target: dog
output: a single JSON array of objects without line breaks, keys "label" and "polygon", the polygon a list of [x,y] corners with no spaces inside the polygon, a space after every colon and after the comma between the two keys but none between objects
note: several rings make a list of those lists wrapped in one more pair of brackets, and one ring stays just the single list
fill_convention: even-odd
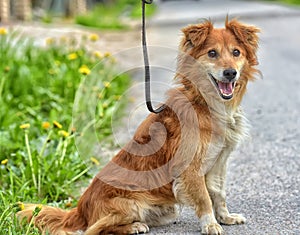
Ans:
[{"label": "dog", "polygon": [[[240,106],[248,82],[254,80],[259,71],[255,68],[258,63],[256,55],[259,41],[258,34],[261,30],[254,26],[246,25],[235,19],[231,20],[226,19],[225,28],[215,28],[212,22],[208,20],[198,24],[190,25],[182,29],[183,37],[179,47],[179,51],[176,75],[177,86],[168,91],[165,109],[158,114],[151,113],[139,126],[133,138],[97,175],[81,197],[76,208],[66,211],[45,205],[33,221],[43,234],[49,233],[53,235],[74,234],[96,235],[101,234],[133,234],[149,232],[149,227],[165,225],[172,222],[178,216],[177,205],[184,205],[192,207],[200,221],[201,234],[222,234],[223,230],[220,224],[232,225],[245,223],[246,219],[240,214],[229,213],[225,200],[226,196],[225,187],[227,161],[230,154],[248,134],[248,123]],[[17,214],[20,219],[26,217],[30,222],[35,205],[25,205],[25,209]]]}]

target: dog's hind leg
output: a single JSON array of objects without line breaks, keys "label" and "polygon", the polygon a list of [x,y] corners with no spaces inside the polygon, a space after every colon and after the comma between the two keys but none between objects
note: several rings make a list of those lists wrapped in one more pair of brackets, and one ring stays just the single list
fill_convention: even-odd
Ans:
[{"label": "dog's hind leg", "polygon": [[178,217],[178,213],[176,207],[173,205],[162,205],[158,206],[152,206],[152,208],[150,209],[145,210],[145,219],[146,223],[150,226],[159,226],[168,224],[174,222],[177,217]]},{"label": "dog's hind leg", "polygon": [[[135,221],[135,222],[123,225],[113,226],[105,228],[105,232],[99,233],[102,234],[129,234],[148,233],[150,229],[149,229],[148,225],[151,226],[158,226],[167,224],[173,222],[178,215],[176,208],[172,205],[163,206],[159,205],[161,206],[151,206],[149,210],[149,207],[145,209],[140,208],[143,215],[143,221],[139,222]],[[116,218],[117,215],[114,215],[107,219],[110,220],[115,221],[121,218]],[[123,221],[117,224],[122,224],[122,222],[128,223],[128,221],[129,220],[125,221],[121,219]],[[129,217],[126,217],[127,220]]]},{"label": "dog's hind leg", "polygon": [[97,221],[86,230],[84,234],[87,235],[112,234],[110,233],[125,234],[129,234],[132,232],[130,231],[147,230],[140,226],[134,225],[134,221],[132,217],[124,215],[112,213],[102,218]]},{"label": "dog's hind leg", "polygon": [[147,224],[139,222],[134,222],[130,224],[113,227],[108,229],[108,233],[111,234],[137,234],[144,233],[142,234],[148,233],[150,229],[149,228]]},{"label": "dog's hind leg", "polygon": [[[87,235],[112,234],[127,234],[146,233],[150,231],[147,225],[143,223],[144,221],[144,210],[143,206],[134,199],[129,199],[116,197],[105,202],[105,207],[101,207],[102,211],[94,210],[93,218],[100,218],[95,220],[89,224],[87,229],[84,234]],[[143,205],[146,207],[148,205]]]}]

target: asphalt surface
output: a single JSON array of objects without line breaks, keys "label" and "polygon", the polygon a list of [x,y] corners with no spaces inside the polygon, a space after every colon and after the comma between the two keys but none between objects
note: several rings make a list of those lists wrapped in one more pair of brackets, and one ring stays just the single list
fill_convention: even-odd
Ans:
[{"label": "asphalt surface", "polygon": [[[249,85],[247,94],[243,102],[244,109],[252,126],[251,139],[241,145],[239,149],[233,153],[229,164],[227,186],[227,195],[228,206],[231,212],[242,213],[248,219],[245,225],[223,226],[226,235],[259,235],[263,234],[274,235],[285,235],[300,234],[300,117],[300,94],[299,90],[300,82],[299,68],[300,54],[300,9],[295,9],[283,6],[249,1],[202,1],[178,1],[161,3],[157,17],[152,20],[148,29],[148,39],[150,46],[150,62],[152,66],[152,96],[155,101],[163,102],[164,98],[163,94],[168,88],[174,74],[176,58],[176,51],[180,36],[180,28],[186,24],[198,22],[200,18],[211,18],[217,26],[222,26],[226,15],[239,16],[240,21],[258,26],[262,29],[259,53],[260,68],[264,77]],[[143,103],[144,96],[142,83],[143,73],[141,69],[136,69],[132,71],[137,84],[130,92],[135,99],[128,119],[122,130],[121,142],[128,140],[128,135],[132,135],[137,125],[148,113]],[[183,208],[175,224],[151,229],[151,234],[199,234],[201,225],[191,209]],[[136,65],[142,66],[142,57],[138,55],[135,61]]]}]

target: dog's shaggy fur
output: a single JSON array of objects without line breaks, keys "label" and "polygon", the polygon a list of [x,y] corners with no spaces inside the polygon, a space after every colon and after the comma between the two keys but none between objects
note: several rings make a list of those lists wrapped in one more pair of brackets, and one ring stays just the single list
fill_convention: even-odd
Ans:
[{"label": "dog's shaggy fur", "polygon": [[[216,29],[210,21],[206,21],[200,24],[187,26],[183,31],[184,35],[180,46],[180,53],[178,57],[177,76],[178,86],[168,92],[168,97],[165,110],[158,114],[150,114],[137,130],[133,138],[94,179],[80,199],[77,208],[67,211],[45,205],[33,222],[44,234],[48,232],[53,235],[78,234],[82,231],[85,235],[108,234],[126,234],[145,233],[149,231],[149,226],[158,226],[172,222],[177,215],[175,204],[181,204],[191,206],[200,220],[202,234],[222,234],[222,227],[218,224],[239,224],[245,222],[245,218],[239,214],[230,214],[226,206],[225,197],[225,186],[226,164],[228,157],[237,145],[247,134],[247,124],[240,107],[241,100],[245,92],[248,81],[254,80],[254,75],[259,71],[254,68],[257,63],[256,53],[258,46],[258,28],[242,24],[236,20],[226,21],[224,29]],[[26,205],[26,209],[18,213],[19,218],[27,217],[30,221],[35,205]]]}]

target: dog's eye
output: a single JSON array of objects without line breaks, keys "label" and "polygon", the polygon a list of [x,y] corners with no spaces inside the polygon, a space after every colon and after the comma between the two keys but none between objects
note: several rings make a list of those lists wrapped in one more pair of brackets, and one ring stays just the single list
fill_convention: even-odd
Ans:
[{"label": "dog's eye", "polygon": [[213,58],[217,57],[217,52],[215,50],[211,50],[208,52],[208,56],[211,58]]},{"label": "dog's eye", "polygon": [[238,49],[234,49],[233,52],[233,56],[235,57],[239,57],[240,55],[240,51]]}]

